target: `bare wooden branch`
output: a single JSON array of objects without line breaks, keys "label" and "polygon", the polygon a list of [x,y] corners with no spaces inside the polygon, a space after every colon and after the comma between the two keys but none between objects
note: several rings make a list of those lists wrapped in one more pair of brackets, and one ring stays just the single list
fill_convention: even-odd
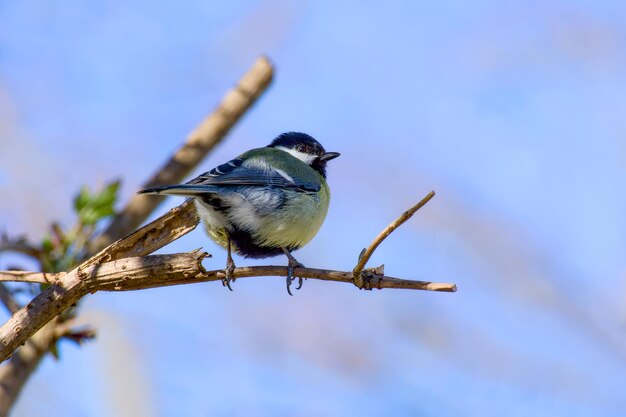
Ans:
[{"label": "bare wooden branch", "polygon": [[[45,284],[49,284],[53,283],[61,277],[66,275],[66,272],[56,273],[35,272],[23,271],[0,271],[0,282],[23,282]],[[4,290],[0,290],[0,298],[2,298],[1,294]],[[5,288],[3,289],[7,291],[9,291]]]},{"label": "bare wooden branch", "polygon": [[[202,265],[202,260],[208,256],[205,252],[195,251],[187,253],[126,258],[100,264],[94,264],[76,269],[62,277],[41,293],[25,307],[17,311],[0,329],[0,361],[5,360],[19,346],[56,316],[88,293],[94,293],[98,291],[128,291],[217,280],[222,281],[225,277],[223,269],[206,271]],[[375,288],[392,288],[452,292],[457,289],[454,284],[438,283],[407,280],[393,277],[381,276],[376,283]],[[352,273],[339,271],[308,268],[295,268],[294,273],[298,277],[340,282],[353,283]],[[284,266],[257,266],[236,268],[233,273],[235,278],[267,276],[288,276],[288,268]]]},{"label": "bare wooden branch", "polygon": [[15,238],[9,236],[5,233],[0,234],[0,252],[14,252],[23,254],[39,260],[42,252],[41,248],[29,242],[26,238],[22,236]]},{"label": "bare wooden branch", "polygon": [[182,204],[170,210],[162,216],[158,218],[125,237],[113,243],[83,263],[82,268],[100,263],[127,257],[142,256],[147,255],[163,247],[195,229],[199,222],[195,206],[191,200],[187,200]]},{"label": "bare wooden branch", "polygon": [[[17,399],[22,388],[28,378],[37,367],[44,355],[48,350],[54,338],[54,329],[56,329],[58,320],[54,320],[47,324],[30,338],[23,347],[18,350],[0,369],[0,417],[6,417],[9,411]],[[21,308],[20,306],[4,283],[0,283],[0,298],[2,302],[12,315]]]},{"label": "bare wooden branch", "polygon": [[[168,244],[194,229],[199,222],[192,203],[188,201],[173,209],[164,215],[126,237],[113,243],[69,273],[50,274],[9,271],[0,271],[0,276],[5,279],[13,277],[16,281],[43,282],[51,285],[34,298],[27,306],[15,312],[9,321],[0,328],[0,351],[4,351],[7,347],[13,350],[25,342],[28,337],[67,308],[75,303],[88,292],[96,292],[98,288],[90,288],[86,283],[86,277],[94,275],[93,270],[98,270],[105,261],[113,261],[134,255],[146,255]],[[16,336],[21,334],[25,334],[26,338]],[[3,357],[0,362],[7,358]]]},{"label": "bare wooden branch", "polygon": [[[143,257],[126,258],[102,264],[96,269],[87,269],[83,271],[84,275],[83,280],[88,292],[105,291],[132,291],[160,287],[210,281],[222,281],[225,277],[224,269],[205,271],[199,263],[208,254],[197,251],[182,254],[154,255]],[[454,292],[456,288],[455,284],[409,280],[382,275],[375,285],[377,289],[390,288],[450,292]],[[295,268],[294,275],[298,277],[349,283],[353,283],[352,272],[310,268]],[[235,278],[287,276],[288,268],[284,266],[267,266],[237,267],[232,274]],[[34,277],[38,274],[42,275],[41,280],[45,279],[44,273],[28,272],[28,276]]]},{"label": "bare wooden branch", "polygon": [[[108,285],[104,287],[99,276],[95,278],[98,282],[95,286],[104,291],[131,291],[168,286],[179,285],[210,281],[222,281],[226,276],[223,269],[205,271],[203,275],[193,276],[180,279],[172,279],[172,276],[160,276],[153,279],[140,281],[131,279],[125,282],[115,281],[115,286]],[[377,282],[375,288],[380,289],[406,289],[445,292],[456,292],[456,284],[409,280],[386,276],[382,276]],[[353,284],[352,272],[310,268],[295,268],[293,276],[305,278],[348,283]],[[282,266],[269,265],[265,266],[235,267],[233,274],[235,278],[268,277],[287,277],[289,268]],[[109,280],[116,275],[110,274]]]},{"label": "bare wooden branch", "polygon": [[[198,223],[198,219],[193,204],[189,201],[173,209],[164,215],[126,237],[115,242],[70,272],[64,275],[55,274],[53,284],[38,295],[25,307],[14,313],[7,323],[0,327],[0,352],[7,352],[7,356],[0,355],[0,362],[4,360],[29,337],[51,320],[92,290],[85,285],[84,279],[92,274],[92,270],[99,268],[103,262],[112,261],[133,255],[146,255],[172,242],[195,228]],[[7,271],[3,276],[11,275],[12,271]]]},{"label": "bare wooden branch", "polygon": [[360,255],[357,264],[353,270],[352,274],[354,284],[360,288],[364,288],[365,282],[364,277],[362,273],[365,266],[378,246],[395,230],[405,222],[411,218],[416,212],[435,196],[435,192],[431,191],[418,203],[403,213],[395,220],[384,229],[379,234],[365,250]]},{"label": "bare wooden branch", "polygon": [[[195,229],[199,221],[194,205],[191,201],[187,201],[181,205],[172,209],[160,217],[124,238],[115,242],[83,263],[79,268],[84,269],[97,264],[117,259],[147,255],[163,247]],[[53,284],[66,276],[67,272],[54,273],[19,271],[0,271],[0,282],[25,282],[45,284]]]},{"label": "bare wooden branch", "polygon": [[13,356],[0,367],[0,417],[6,417],[17,399],[24,385],[30,376],[37,367],[56,339],[55,331],[58,319],[54,319],[45,325],[28,340],[25,343]]},{"label": "bare wooden branch", "polygon": [[64,339],[69,340],[79,345],[80,345],[87,341],[95,339],[97,333],[95,329],[88,326],[74,327],[74,320],[67,320],[62,323],[56,326],[55,331],[55,339]]},{"label": "bare wooden branch", "polygon": [[[12,314],[20,308],[20,306],[14,298],[10,291],[4,283],[0,282],[0,301],[4,305],[8,312]],[[9,279],[5,280],[9,282]],[[15,271],[10,271],[13,272]]]},{"label": "bare wooden branch", "polygon": [[[204,270],[200,263],[206,254],[193,253],[187,256],[181,256],[175,259],[165,258],[159,255],[145,258],[132,258],[100,264],[97,263],[79,267],[73,270],[36,296],[28,305],[16,311],[7,322],[0,327],[0,361],[7,359],[19,346],[23,344],[36,332],[62,312],[87,294],[98,290],[93,281],[93,277],[100,276],[104,282],[114,271],[123,273],[114,277],[122,282],[131,278],[148,280],[156,274],[167,276],[173,275],[178,279],[196,275]],[[128,264],[132,264],[135,268],[128,268]],[[114,284],[110,289],[116,289]]]},{"label": "bare wooden branch", "polygon": [[81,279],[80,270],[76,269],[37,295],[29,304],[15,312],[12,316],[0,329],[0,352],[7,353],[1,357],[0,361],[4,360],[36,332],[77,301],[86,294],[84,285]]},{"label": "bare wooden branch", "polygon": [[[273,76],[273,67],[267,58],[261,56],[233,89],[228,92],[215,111],[206,118],[188,137],[185,143],[141,188],[150,188],[180,182],[224,137],[232,127],[253,104],[269,85]],[[106,246],[137,228],[162,201],[163,197],[155,196],[135,195],[122,210],[118,213],[109,227],[95,242],[93,249],[97,250]]]}]

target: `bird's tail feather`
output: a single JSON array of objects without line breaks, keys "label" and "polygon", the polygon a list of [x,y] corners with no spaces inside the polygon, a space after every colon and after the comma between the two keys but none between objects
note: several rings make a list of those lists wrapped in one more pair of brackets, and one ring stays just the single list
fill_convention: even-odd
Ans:
[{"label": "bird's tail feather", "polygon": [[171,185],[145,189],[137,192],[139,194],[156,194],[167,195],[190,196],[195,196],[199,194],[211,193],[217,191],[215,186],[203,185],[179,184],[181,185]]}]

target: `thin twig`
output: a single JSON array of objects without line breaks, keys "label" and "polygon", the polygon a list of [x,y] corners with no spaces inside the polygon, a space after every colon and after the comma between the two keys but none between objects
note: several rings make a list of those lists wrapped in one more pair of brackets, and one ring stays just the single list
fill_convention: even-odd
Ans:
[{"label": "thin twig", "polygon": [[367,249],[364,250],[359,257],[357,264],[353,270],[352,274],[355,285],[360,288],[364,288],[364,278],[362,273],[365,266],[379,245],[395,230],[401,225],[408,220],[422,207],[435,196],[435,192],[431,191],[419,202],[408,210],[403,213],[395,220],[384,229],[379,234],[372,242]]},{"label": "thin twig", "polygon": [[0,252],[14,252],[23,254],[31,257],[35,259],[40,260],[42,252],[42,249],[31,243],[24,237],[22,236],[15,238],[10,237],[5,233],[0,234]]},{"label": "thin twig", "polygon": [[[273,76],[273,68],[267,57],[260,57],[233,89],[228,92],[219,105],[195,130],[190,133],[186,141],[182,146],[141,188],[150,188],[175,183],[182,181],[193,168],[219,143],[238,120],[256,101],[269,85]],[[135,195],[116,216],[110,226],[95,242],[92,253],[106,246],[137,228],[162,201],[163,197],[139,195]]]},{"label": "thin twig", "polygon": [[[3,282],[0,282],[0,301],[4,305],[8,312],[12,314],[18,310],[19,310],[20,306],[13,296],[10,291]],[[0,272],[0,277],[2,274]],[[6,280],[1,280],[4,281]]]},{"label": "thin twig", "polygon": [[93,328],[88,326],[84,326],[76,327],[74,324],[74,320],[68,320],[56,326],[55,331],[55,339],[64,339],[69,340],[79,345],[80,345],[87,341],[95,339],[97,334],[96,330]]},{"label": "thin twig", "polygon": [[[22,282],[46,284],[51,284],[67,274],[65,272],[57,273],[34,272],[24,271],[0,271],[0,282]],[[3,290],[0,289],[0,297],[1,299]]]}]

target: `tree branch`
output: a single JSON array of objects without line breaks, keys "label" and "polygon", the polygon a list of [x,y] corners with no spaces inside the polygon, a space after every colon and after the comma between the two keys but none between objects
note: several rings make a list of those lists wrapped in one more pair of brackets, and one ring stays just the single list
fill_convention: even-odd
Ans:
[{"label": "tree branch", "polygon": [[162,216],[151,222],[125,237],[113,243],[83,263],[79,268],[83,268],[100,263],[127,257],[140,256],[147,255],[163,247],[195,229],[199,222],[193,201],[187,199],[184,203],[170,210]]},{"label": "tree branch", "polygon": [[[160,217],[124,238],[115,242],[83,263],[79,268],[84,269],[108,261],[137,256],[147,255],[163,247],[195,229],[199,221],[192,201],[188,200],[181,205],[172,209]],[[54,284],[66,276],[67,272],[54,273],[19,271],[0,271],[0,282],[26,282],[46,284]]]},{"label": "tree branch", "polygon": [[[194,252],[165,255],[156,255],[126,258],[109,262],[77,268],[54,282],[51,286],[36,297],[25,307],[17,311],[0,329],[0,361],[5,360],[20,345],[59,314],[87,294],[99,291],[129,291],[168,286],[222,280],[226,277],[223,269],[206,271],[202,265],[202,260],[208,256],[206,252],[194,251]],[[393,288],[453,292],[457,289],[454,284],[415,281],[385,276],[380,276],[376,284],[376,288]],[[294,273],[299,277],[349,283],[353,283],[352,273],[339,271],[308,268],[295,268]],[[288,268],[284,266],[236,267],[232,275],[236,278],[267,276],[288,276]]]},{"label": "tree branch", "polygon": [[26,238],[22,236],[15,238],[10,237],[5,233],[0,234],[0,252],[14,252],[23,254],[31,257],[39,261],[40,260],[42,251],[41,248],[36,246],[29,242]]},{"label": "tree branch", "polygon": [[92,340],[96,338],[96,330],[92,328],[87,326],[75,327],[73,322],[76,320],[67,320],[62,323],[56,326],[55,331],[55,339],[66,339],[80,345],[87,341]]},{"label": "tree branch", "polygon": [[[0,369],[0,417],[6,417],[20,393],[22,388],[29,377],[39,364],[41,360],[55,339],[55,330],[58,326],[58,318],[47,324],[30,338]],[[19,310],[20,306],[4,283],[0,283],[0,298],[2,302],[12,315]]]},{"label": "tree branch", "polygon": [[[54,274],[55,279],[50,286],[37,295],[28,305],[18,310],[0,329],[0,362],[5,360],[14,350],[22,344],[33,334],[56,316],[72,305],[89,292],[98,291],[88,286],[84,280],[91,275],[107,261],[115,261],[122,258],[134,255],[146,255],[168,244],[194,229],[199,222],[192,201],[187,201],[181,205],[171,210],[164,215],[126,237],[115,242],[67,274]],[[2,272],[3,277],[11,275],[14,271]],[[32,276],[24,273],[21,278]]]},{"label": "tree branch", "polygon": [[[21,282],[45,284],[52,284],[61,277],[66,275],[66,272],[56,273],[35,272],[25,271],[0,271],[0,282]],[[3,285],[0,289],[0,299],[4,301],[4,294],[8,293],[8,291]]]},{"label": "tree branch", "polygon": [[19,395],[24,385],[32,373],[37,367],[45,355],[56,340],[56,330],[58,320],[60,319],[56,318],[46,324],[29,339],[21,343],[25,343],[0,369],[0,417],[6,417]]},{"label": "tree branch", "polygon": [[369,282],[372,278],[376,278],[384,273],[384,266],[363,271],[365,266],[377,248],[391,233],[408,220],[422,207],[434,197],[435,192],[431,191],[418,203],[403,213],[395,220],[384,229],[379,234],[372,242],[367,249],[364,249],[359,256],[357,264],[353,270],[352,274],[354,284],[361,289],[365,288],[368,289]]},{"label": "tree branch", "polygon": [[[204,120],[188,137],[185,143],[155,175],[144,184],[145,188],[180,181],[199,163],[213,147],[221,141],[228,131],[265,90],[270,83],[273,75],[273,68],[266,58],[262,57],[257,60],[253,66],[233,90],[229,91],[215,111]],[[105,249],[87,261],[89,265],[129,256],[146,255],[194,229],[198,223],[198,219],[191,203],[187,202],[171,211],[159,219],[132,234],[129,240],[122,239],[110,247]],[[55,340],[53,336],[59,320],[55,319],[34,335],[29,343],[18,351],[0,369],[0,417],[5,416],[17,398],[24,384]],[[107,230],[89,247],[92,254],[136,229],[158,205],[161,199],[155,197],[147,198],[136,195],[115,218]],[[0,250],[8,250],[20,252],[39,259],[41,250],[22,239],[12,241],[3,236]],[[15,311],[20,307],[16,304],[7,304],[8,308]]]},{"label": "tree branch", "polygon": [[[10,290],[6,286],[3,282],[0,282],[0,300],[10,314],[12,314],[20,308],[20,306],[14,298]],[[12,281],[9,279],[0,279],[0,281]],[[4,273],[0,273],[0,276],[5,276]],[[11,274],[16,271],[10,271]]]},{"label": "tree branch", "polygon": [[[228,92],[215,111],[204,120],[195,130],[191,132],[183,146],[161,167],[153,177],[143,184],[142,188],[150,188],[180,182],[224,137],[233,126],[254,103],[270,84],[273,76],[273,67],[267,58],[261,56],[233,89]],[[138,227],[163,200],[163,197],[155,196],[135,195],[117,215],[109,227],[96,241],[93,247],[97,250],[122,237]]]},{"label": "tree branch", "polygon": [[[82,279],[88,293],[93,293],[99,291],[133,291],[161,287],[212,281],[221,281],[226,277],[223,269],[206,271],[199,262],[209,256],[204,252],[196,251],[186,253],[126,258],[90,267],[82,271],[83,275]],[[455,284],[409,280],[386,276],[382,276],[375,287],[379,289],[387,288],[450,292],[454,292],[456,288]],[[294,275],[298,277],[348,283],[353,283],[352,272],[299,267],[294,270]],[[288,276],[288,267],[269,265],[265,266],[236,267],[232,275],[236,278],[283,276]],[[40,282],[46,279],[45,273],[27,272],[33,282]],[[1,270],[0,275],[5,273]]]}]

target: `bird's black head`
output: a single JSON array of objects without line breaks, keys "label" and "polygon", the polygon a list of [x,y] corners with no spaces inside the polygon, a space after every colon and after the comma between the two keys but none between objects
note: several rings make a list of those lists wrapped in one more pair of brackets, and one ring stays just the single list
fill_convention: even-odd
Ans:
[{"label": "bird's black head", "polygon": [[341,155],[336,152],[326,152],[323,146],[316,140],[308,134],[297,132],[286,132],[274,139],[268,147],[280,149],[288,153],[306,163],[316,170],[325,178],[326,176],[326,162]]}]

